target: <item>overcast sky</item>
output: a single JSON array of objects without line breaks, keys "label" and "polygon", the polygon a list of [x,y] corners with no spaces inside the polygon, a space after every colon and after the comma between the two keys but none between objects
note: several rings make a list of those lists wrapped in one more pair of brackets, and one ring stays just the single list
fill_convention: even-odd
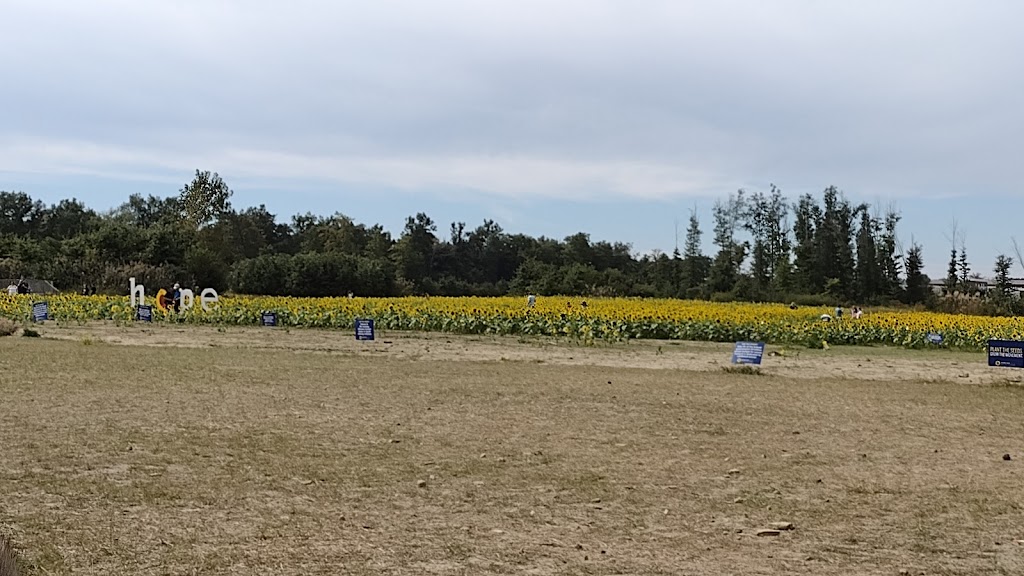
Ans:
[{"label": "overcast sky", "polygon": [[957,220],[976,268],[988,274],[997,252],[1010,252],[1024,206],[1021,193],[1024,77],[1018,57],[1024,53],[1024,3],[1009,1],[630,1],[590,0],[272,1],[268,0],[82,1],[0,1],[0,80],[0,189],[24,191],[47,202],[74,196],[99,209],[121,204],[130,193],[173,195],[197,169],[216,171],[234,188],[236,207],[264,203],[284,219],[297,212],[342,213],[398,232],[406,215],[425,210],[445,232],[449,222],[495,219],[509,231],[560,237],[583,230],[600,239],[628,241],[640,252],[674,247],[674,224],[696,207],[710,238],[712,201],[738,189],[765,190],[774,182],[791,198],[835,184],[851,199],[896,207],[903,213],[901,240],[923,242],[929,273],[943,275],[952,221]]}]

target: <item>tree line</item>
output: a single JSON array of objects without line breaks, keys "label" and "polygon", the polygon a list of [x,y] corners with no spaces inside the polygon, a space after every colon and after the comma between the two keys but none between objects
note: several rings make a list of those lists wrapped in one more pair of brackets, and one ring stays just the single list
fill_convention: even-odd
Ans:
[{"label": "tree line", "polygon": [[[789,201],[775,185],[764,191],[738,191],[714,203],[709,230],[716,250],[704,255],[701,242],[706,232],[695,211],[690,214],[682,246],[669,253],[634,254],[629,243],[593,241],[583,231],[560,240],[507,232],[490,219],[473,228],[456,221],[444,231],[424,212],[408,217],[397,238],[379,225],[367,226],[341,213],[325,216],[299,213],[283,224],[263,206],[237,210],[231,206],[232,191],[217,173],[196,171],[194,179],[169,198],[133,195],[122,206],[100,213],[71,198],[48,206],[21,192],[0,192],[0,277],[36,277],[50,280],[61,289],[122,293],[129,276],[153,286],[169,286],[175,282],[247,294],[311,296],[390,296],[411,294],[488,296],[508,294],[627,296],[876,304],[935,304],[928,278],[923,274],[922,247],[915,242],[904,249],[897,238],[898,212],[852,203],[835,187]],[[964,250],[955,252],[947,285],[949,292],[967,292],[974,284]],[[1012,260],[1002,255],[999,261],[1009,296],[1008,272]]]}]

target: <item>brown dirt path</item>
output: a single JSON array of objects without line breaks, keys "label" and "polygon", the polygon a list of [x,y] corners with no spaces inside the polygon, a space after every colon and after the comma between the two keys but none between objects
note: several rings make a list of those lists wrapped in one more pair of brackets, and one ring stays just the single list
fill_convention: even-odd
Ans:
[{"label": "brown dirt path", "polygon": [[[670,341],[634,341],[626,343],[585,346],[573,342],[541,337],[473,336],[411,332],[379,332],[375,342],[358,342],[348,331],[243,327],[175,326],[160,325],[119,327],[108,323],[92,323],[84,326],[44,326],[40,333],[49,338],[141,346],[166,346],[200,348],[241,348],[311,352],[365,356],[385,356],[396,359],[424,359],[448,361],[499,361],[545,363],[559,365],[662,369],[707,372],[719,372],[730,366],[732,344]],[[828,350],[813,350],[782,346],[768,346],[761,370],[768,375],[804,379],[837,378],[874,381],[897,380],[952,381],[967,384],[1015,384],[1024,382],[1024,373],[1012,369],[988,367],[984,354],[941,350],[918,351],[884,347],[833,347]]]}]

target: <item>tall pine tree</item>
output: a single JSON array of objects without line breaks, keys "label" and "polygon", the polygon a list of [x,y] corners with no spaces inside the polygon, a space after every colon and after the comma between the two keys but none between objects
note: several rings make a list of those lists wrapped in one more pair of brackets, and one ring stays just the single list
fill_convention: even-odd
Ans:
[{"label": "tall pine tree", "polygon": [[793,270],[795,288],[803,293],[814,294],[822,292],[824,287],[824,282],[818,263],[817,233],[821,218],[821,210],[816,200],[809,194],[802,195],[794,207],[795,219],[793,230],[795,239]]},{"label": "tall pine tree", "polygon": [[957,291],[959,282],[958,267],[958,250],[954,247],[951,251],[950,259],[947,270],[947,275],[945,281],[945,287],[946,293],[950,295]]},{"label": "tall pine tree", "polygon": [[879,239],[876,243],[878,252],[880,278],[879,295],[885,298],[897,298],[901,291],[901,284],[900,279],[901,267],[900,263],[901,257],[899,252],[896,231],[897,225],[901,218],[895,210],[889,208],[884,220],[884,225]]},{"label": "tall pine tree", "polygon": [[882,282],[878,259],[878,252],[875,241],[878,231],[879,225],[878,221],[870,216],[867,209],[862,209],[861,218],[856,240],[857,252],[856,277],[858,298],[863,301],[875,301],[880,293],[880,286]]},{"label": "tall pine tree", "polygon": [[824,209],[816,236],[817,252],[817,264],[825,281],[825,291],[833,296],[849,299],[855,295],[855,260],[853,246],[853,221],[856,211],[833,185],[825,190],[823,197]]},{"label": "tall pine tree", "polygon": [[918,304],[926,302],[928,298],[929,282],[928,278],[923,273],[923,264],[922,249],[918,244],[913,243],[906,256],[906,289],[904,293],[904,301],[908,304]]},{"label": "tall pine tree", "polygon": [[692,295],[691,291],[703,284],[706,280],[708,267],[707,258],[701,253],[701,242],[702,232],[695,208],[691,212],[685,238],[683,254],[683,261],[686,283],[687,295]]}]

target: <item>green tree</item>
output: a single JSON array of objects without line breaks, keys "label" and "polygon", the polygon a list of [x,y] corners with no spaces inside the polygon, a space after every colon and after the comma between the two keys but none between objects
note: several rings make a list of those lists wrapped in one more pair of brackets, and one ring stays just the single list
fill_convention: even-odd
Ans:
[{"label": "green tree", "polygon": [[953,294],[957,289],[959,283],[958,266],[958,250],[954,247],[951,251],[950,258],[947,270],[947,275],[945,281],[945,289],[947,294]]},{"label": "green tree", "polygon": [[881,230],[879,239],[876,243],[879,266],[880,283],[878,288],[880,296],[894,298],[899,296],[901,284],[900,279],[901,267],[896,230],[901,217],[895,210],[891,209],[885,215],[883,228]]},{"label": "green tree", "polygon": [[872,218],[866,210],[862,210],[860,225],[858,229],[856,242],[857,250],[856,256],[857,260],[856,268],[857,292],[859,299],[865,301],[870,301],[875,299],[879,296],[882,279],[879,267],[879,255],[875,240],[879,227],[878,221]]},{"label": "green tree", "polygon": [[710,292],[728,292],[734,289],[738,280],[742,263],[746,255],[746,245],[737,241],[736,234],[741,224],[744,213],[745,199],[743,190],[739,190],[735,195],[731,195],[723,202],[717,200],[712,210],[715,222],[714,233],[714,243],[719,249],[712,263],[708,276],[707,286]]},{"label": "green tree", "polygon": [[161,222],[181,221],[181,208],[179,198],[175,197],[161,198],[151,195],[144,197],[138,194],[134,194],[129,197],[128,201],[115,209],[111,215],[111,219],[132,226],[143,228],[155,225]]},{"label": "green tree", "polygon": [[923,265],[922,248],[918,244],[913,243],[906,256],[906,288],[904,292],[904,301],[910,305],[924,303],[929,299],[929,279],[922,273]]},{"label": "green tree", "polygon": [[35,201],[27,194],[22,192],[6,192],[0,191],[0,234],[9,234],[19,236],[27,236],[35,233],[45,211],[45,207],[41,202]]},{"label": "green tree", "polygon": [[970,264],[967,257],[965,245],[962,245],[957,262],[958,278],[958,284],[961,291],[966,294],[972,293],[973,291],[971,284],[970,275],[971,271]]},{"label": "green tree", "polygon": [[201,228],[215,221],[230,210],[230,205],[229,201],[233,192],[217,173],[196,170],[193,180],[179,191],[179,199],[182,218],[196,229]]},{"label": "green tree", "polygon": [[816,233],[817,266],[826,282],[827,292],[837,297],[849,299],[855,296],[855,262],[853,246],[853,222],[855,215],[867,207],[853,207],[833,185],[825,190],[823,197],[824,210]]},{"label": "green tree", "polygon": [[693,296],[693,290],[704,284],[707,278],[709,265],[709,259],[702,254],[701,245],[702,232],[696,209],[692,209],[690,215],[682,253],[683,267],[684,286],[687,296]]},{"label": "green tree", "polygon": [[431,278],[433,271],[433,259],[435,247],[438,241],[435,235],[437,225],[424,213],[419,213],[414,217],[408,217],[402,235],[394,247],[399,270],[403,278],[421,290],[425,288],[427,280]]},{"label": "green tree", "polygon": [[997,257],[994,268],[996,288],[996,297],[1004,300],[1009,299],[1011,294],[1010,289],[1010,271],[1013,264],[1013,259],[1005,255],[1001,254]]},{"label": "green tree", "polygon": [[789,264],[791,255],[791,244],[787,220],[789,209],[788,204],[778,188],[772,183],[768,196],[757,191],[748,198],[743,209],[744,227],[752,235],[751,262],[751,274],[755,287],[762,292],[769,290],[776,279],[779,269]]},{"label": "green tree", "polygon": [[824,288],[824,277],[819,266],[818,251],[818,231],[821,220],[821,209],[816,200],[809,194],[802,195],[794,207],[795,219],[793,230],[795,243],[793,268],[794,282],[796,289],[804,293],[813,294],[821,293]]},{"label": "green tree", "polygon": [[85,234],[95,229],[99,222],[99,217],[95,212],[89,209],[81,202],[75,199],[65,199],[42,212],[39,232],[40,236],[62,239],[68,239]]}]

